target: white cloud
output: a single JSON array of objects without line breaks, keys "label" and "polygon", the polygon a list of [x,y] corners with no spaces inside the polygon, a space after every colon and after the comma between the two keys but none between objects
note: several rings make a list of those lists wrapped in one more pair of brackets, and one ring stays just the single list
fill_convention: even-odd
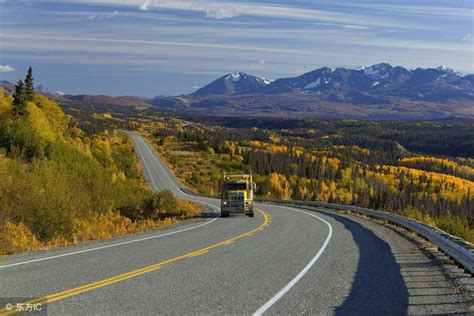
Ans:
[{"label": "white cloud", "polygon": [[462,39],[462,41],[474,42],[474,38],[473,34],[469,33],[465,35]]},{"label": "white cloud", "polygon": [[118,11],[116,10],[110,14],[106,14],[102,15],[92,14],[87,17],[88,22],[89,21],[91,21],[95,20],[100,21],[115,17],[118,15]]},{"label": "white cloud", "polygon": [[238,10],[223,8],[210,8],[206,9],[206,17],[210,18],[219,19],[227,19],[238,16],[240,14],[236,11]]},{"label": "white cloud", "polygon": [[148,7],[150,6],[151,2],[151,0],[144,0],[144,2],[140,5],[139,10],[144,11],[148,11]]},{"label": "white cloud", "polygon": [[0,73],[12,72],[16,70],[15,69],[9,65],[0,65]]},{"label": "white cloud", "polygon": [[[322,10],[305,8],[289,5],[282,5],[268,4],[257,2],[241,2],[231,1],[223,3],[215,0],[175,0],[171,1],[167,0],[70,0],[71,2],[87,4],[99,4],[108,5],[131,6],[137,7],[143,11],[147,11],[153,8],[162,9],[201,12],[205,13],[207,18],[222,19],[228,19],[237,16],[255,16],[289,20],[312,21],[316,21],[348,25],[353,28],[360,27],[410,28],[415,29],[420,28],[424,29],[425,25],[418,23],[409,23],[405,20],[403,24],[395,18],[379,17],[361,12],[339,12],[331,10]],[[41,1],[62,2],[65,0],[42,0]]]}]

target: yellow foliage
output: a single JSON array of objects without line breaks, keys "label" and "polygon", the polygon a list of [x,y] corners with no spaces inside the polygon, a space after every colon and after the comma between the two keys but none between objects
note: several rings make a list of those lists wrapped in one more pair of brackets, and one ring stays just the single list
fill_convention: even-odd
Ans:
[{"label": "yellow foliage", "polygon": [[100,113],[102,114],[96,113],[94,113],[93,116],[94,118],[101,119],[113,119],[112,114],[105,112],[107,113]]},{"label": "yellow foliage", "polygon": [[273,198],[279,198],[284,200],[288,200],[291,198],[292,192],[290,183],[287,180],[285,176],[279,174],[274,172],[275,173],[270,174],[270,176],[266,178],[266,182],[268,183],[264,184],[269,188],[269,192]]},{"label": "yellow foliage", "polygon": [[74,242],[95,239],[107,239],[111,237],[128,233],[132,231],[132,221],[128,218],[122,216],[117,212],[108,212],[98,215],[94,215],[88,218],[77,218],[73,220]]},{"label": "yellow foliage", "polygon": [[186,200],[177,200],[177,208],[184,211],[191,216],[198,214],[200,212],[201,208],[196,204]]},{"label": "yellow foliage", "polygon": [[436,168],[444,169],[449,170],[453,173],[464,176],[462,177],[474,178],[474,168],[467,165],[461,165],[451,160],[432,157],[417,156],[415,157],[411,157],[400,159],[401,164],[407,167],[412,167],[416,168],[415,166],[420,163],[428,165],[432,165]]},{"label": "yellow foliage", "polygon": [[3,226],[2,233],[0,236],[0,254],[9,254],[26,251],[38,248],[41,244],[38,240],[23,223],[16,224],[9,221],[6,221]]},{"label": "yellow foliage", "polygon": [[294,148],[293,146],[293,154],[297,156],[303,155],[305,153],[305,149],[303,147],[299,146],[295,146]]},{"label": "yellow foliage", "polygon": [[286,152],[288,151],[288,147],[283,145],[279,145],[267,143],[255,140],[252,140],[248,142],[248,146],[252,148],[258,149],[262,149],[273,153]]},{"label": "yellow foliage", "polygon": [[64,114],[64,113],[58,104],[52,100],[49,99],[43,95],[39,94],[35,94],[33,101],[41,110],[45,115],[50,123],[50,127],[54,132],[58,136],[64,135],[65,130],[66,131],[70,117]]},{"label": "yellow foliage", "polygon": [[330,193],[329,188],[326,184],[325,181],[322,181],[320,186],[320,190],[321,190],[319,194],[318,200],[322,202],[326,202],[330,199],[329,198]]},{"label": "yellow foliage", "polygon": [[52,128],[48,119],[40,108],[33,103],[29,101],[27,105],[27,110],[29,114],[28,118],[34,131],[41,137],[47,140],[54,141],[57,137],[57,136]]},{"label": "yellow foliage", "polygon": [[1,90],[0,93],[0,122],[3,122],[7,120],[10,116],[12,109],[13,98],[10,96],[4,96],[3,92]]},{"label": "yellow foliage", "polygon": [[281,142],[281,137],[278,135],[274,133],[273,133],[269,135],[269,140],[274,143],[278,143]]}]

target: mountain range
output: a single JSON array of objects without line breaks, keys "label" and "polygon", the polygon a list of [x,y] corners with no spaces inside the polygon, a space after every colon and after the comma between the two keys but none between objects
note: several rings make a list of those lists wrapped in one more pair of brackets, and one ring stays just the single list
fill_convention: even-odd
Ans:
[{"label": "mountain range", "polygon": [[[215,80],[191,94],[175,96],[158,96],[154,98],[95,96],[84,95],[76,96],[65,95],[39,86],[37,90],[57,99],[59,103],[72,101],[76,104],[95,104],[103,106],[128,106],[141,109],[154,107],[182,112],[212,115],[228,115],[281,116],[315,118],[397,119],[433,119],[453,117],[463,117],[474,118],[474,75],[463,75],[447,67],[406,69],[400,66],[393,66],[387,63],[380,63],[367,67],[360,67],[356,69],[324,67],[293,77],[270,80],[241,72],[229,73]],[[0,82],[7,92],[13,86],[7,82]]]},{"label": "mountain range", "polygon": [[239,72],[227,74],[189,95],[165,98],[161,97],[154,99],[153,104],[161,108],[200,112],[215,115],[249,115],[313,117],[335,118],[404,119],[459,117],[474,117],[474,75],[465,76],[447,67],[409,69],[384,63],[355,69],[323,67],[295,77],[277,79],[273,81]]},{"label": "mountain range", "polygon": [[363,66],[355,69],[323,67],[296,77],[278,79],[274,81],[239,72],[228,74],[220,78],[191,94],[196,97],[216,95],[247,94],[251,93],[274,94],[279,94],[291,92],[314,93],[322,96],[331,101],[351,101],[355,97],[357,101],[362,94],[368,97],[364,100],[370,102],[370,97],[377,99],[378,104],[380,100],[386,101],[383,96],[395,96],[416,100],[439,101],[457,99],[474,100],[474,75],[464,76],[445,66],[425,69],[419,68],[411,70],[398,66],[394,67],[386,63],[381,63],[367,67]]}]

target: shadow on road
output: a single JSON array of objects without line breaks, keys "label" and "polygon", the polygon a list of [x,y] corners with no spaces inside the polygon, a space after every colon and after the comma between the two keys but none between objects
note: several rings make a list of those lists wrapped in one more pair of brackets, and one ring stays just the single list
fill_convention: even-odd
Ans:
[{"label": "shadow on road", "polygon": [[407,314],[409,304],[408,295],[408,291],[401,273],[399,264],[396,261],[389,244],[377,237],[372,231],[365,228],[358,223],[349,219],[329,213],[325,213],[325,215],[332,217],[343,224],[347,230],[351,232],[354,240],[359,249],[359,259],[357,269],[349,296],[345,300],[343,304],[335,309],[335,315],[403,315]]},{"label": "shadow on road", "polygon": [[198,215],[195,217],[202,218],[214,218],[221,217],[220,214],[221,213],[209,212],[203,212]]}]

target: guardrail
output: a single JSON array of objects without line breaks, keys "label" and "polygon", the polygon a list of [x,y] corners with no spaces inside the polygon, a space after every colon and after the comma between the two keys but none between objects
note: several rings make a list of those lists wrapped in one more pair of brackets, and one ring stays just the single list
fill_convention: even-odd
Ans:
[{"label": "guardrail", "polygon": [[[385,220],[393,224],[398,225],[413,232],[430,241],[448,256],[466,269],[469,273],[474,274],[474,251],[462,246],[455,241],[455,237],[422,223],[397,214],[349,205],[345,205],[312,201],[292,200],[262,199],[254,199],[258,202],[275,204],[280,205],[290,205],[316,207],[328,209],[348,211],[379,219]],[[204,197],[213,198],[218,198],[220,197],[206,195],[193,192],[185,187],[180,190],[188,194]]]},{"label": "guardrail", "polygon": [[287,201],[272,199],[259,199],[256,201],[266,203],[303,206],[318,207],[355,212],[361,214],[378,219],[382,219],[405,228],[418,234],[431,242],[455,261],[461,265],[472,274],[474,274],[474,252],[471,250],[461,246],[453,240],[451,236],[441,231],[438,231],[432,227],[411,219],[391,213],[364,208],[355,206],[309,201],[291,200]]}]

